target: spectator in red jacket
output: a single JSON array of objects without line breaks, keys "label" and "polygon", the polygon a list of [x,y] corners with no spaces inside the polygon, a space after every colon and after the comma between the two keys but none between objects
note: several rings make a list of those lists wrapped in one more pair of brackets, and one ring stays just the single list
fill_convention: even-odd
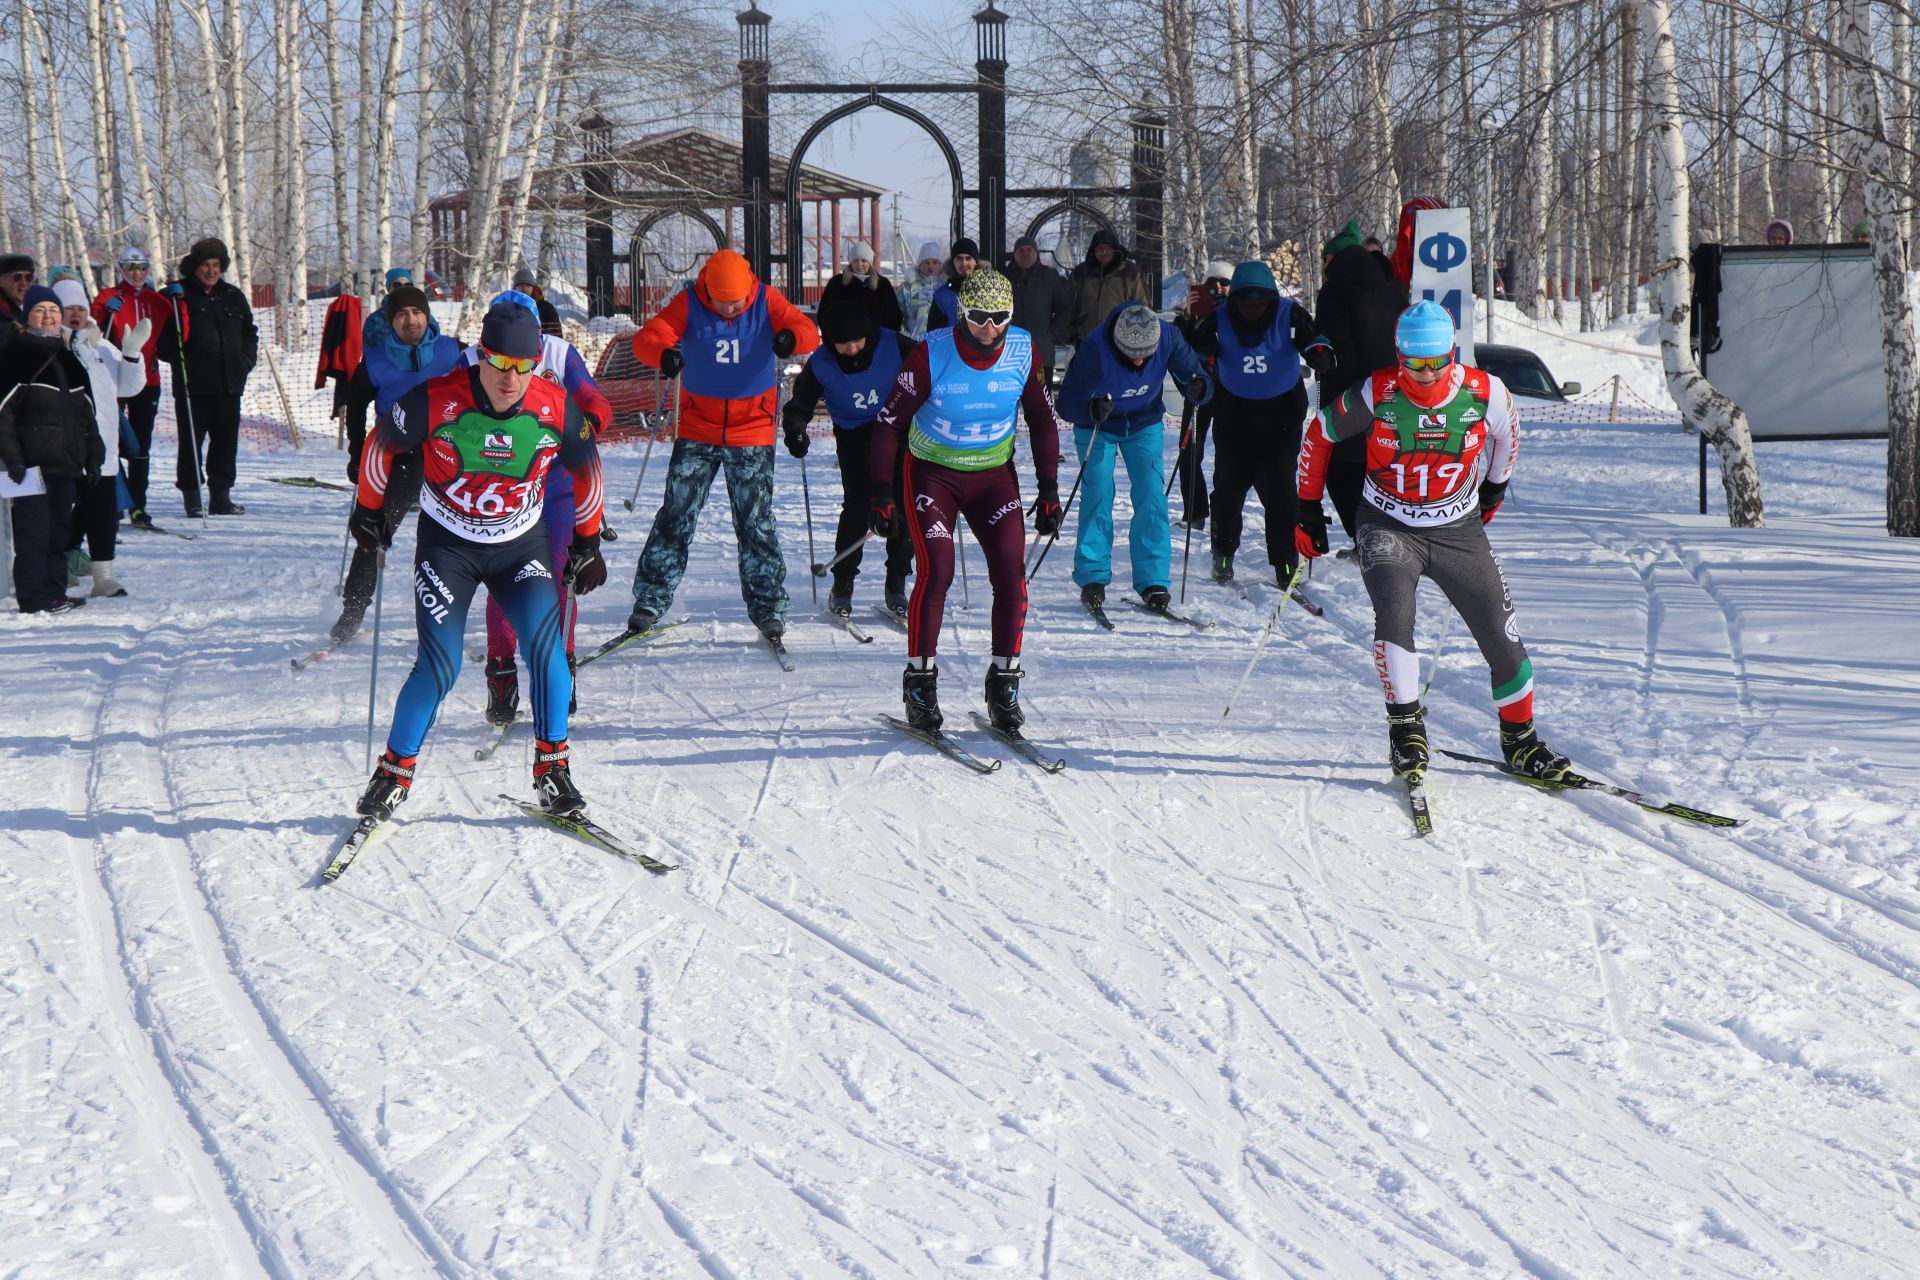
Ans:
[{"label": "spectator in red jacket", "polygon": [[783,635],[788,600],[771,503],[780,365],[790,358],[811,353],[820,343],[815,324],[772,287],[760,282],[743,256],[723,248],[711,256],[694,283],[633,335],[632,350],[639,362],[658,368],[663,377],[680,377],[678,431],[665,484],[665,494],[636,569],[630,631],[650,630],[671,602],[684,571],[695,522],[717,472],[724,468],[738,543],[742,593],[751,619],[770,641]]},{"label": "spectator in red jacket", "polygon": [[119,256],[119,280],[96,295],[91,304],[91,315],[109,344],[117,348],[145,319],[151,330],[142,348],[145,366],[145,385],[136,395],[120,397],[119,403],[139,447],[126,455],[126,480],[131,507],[129,521],[150,528],[152,521],[146,510],[150,450],[160,393],[159,365],[155,349],[169,312],[165,302],[150,284],[150,264],[146,251],[136,246],[127,246]]}]

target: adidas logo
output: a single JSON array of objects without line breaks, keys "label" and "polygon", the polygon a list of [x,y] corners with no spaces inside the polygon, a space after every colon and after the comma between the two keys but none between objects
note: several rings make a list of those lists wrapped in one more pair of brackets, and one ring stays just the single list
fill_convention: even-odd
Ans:
[{"label": "adidas logo", "polygon": [[513,581],[517,583],[532,578],[552,578],[551,572],[543,565],[536,561],[528,561],[516,575]]}]

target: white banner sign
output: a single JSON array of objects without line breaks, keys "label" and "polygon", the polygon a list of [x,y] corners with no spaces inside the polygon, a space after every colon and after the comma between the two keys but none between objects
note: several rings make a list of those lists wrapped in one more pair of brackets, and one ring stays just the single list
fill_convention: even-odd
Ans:
[{"label": "white banner sign", "polygon": [[1413,261],[1410,292],[1412,301],[1431,300],[1440,303],[1453,318],[1460,359],[1470,366],[1474,360],[1475,299],[1472,288],[1472,251],[1470,211],[1464,207],[1416,211]]}]

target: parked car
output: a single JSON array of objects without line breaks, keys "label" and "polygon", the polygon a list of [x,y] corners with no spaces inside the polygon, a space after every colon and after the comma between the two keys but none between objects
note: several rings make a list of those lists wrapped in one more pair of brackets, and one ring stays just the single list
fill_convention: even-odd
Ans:
[{"label": "parked car", "polygon": [[1562,401],[1581,392],[1582,386],[1577,382],[1557,382],[1538,355],[1526,348],[1499,344],[1476,343],[1475,348],[1475,365],[1499,377],[1513,395],[1540,400]]},{"label": "parked car", "polygon": [[633,354],[629,335],[620,335],[609,342],[602,352],[594,373],[595,379],[613,412],[613,420],[603,433],[602,439],[617,439],[667,427],[667,413],[671,406],[670,380],[662,379],[656,370],[640,362]]}]

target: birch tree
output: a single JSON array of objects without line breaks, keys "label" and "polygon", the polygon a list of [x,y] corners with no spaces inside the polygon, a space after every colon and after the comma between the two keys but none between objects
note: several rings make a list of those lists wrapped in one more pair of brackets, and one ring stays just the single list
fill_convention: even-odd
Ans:
[{"label": "birch tree", "polygon": [[[114,0],[112,7],[113,34],[120,76],[127,102],[127,116],[132,142],[132,172],[136,182],[146,244],[145,250],[151,259],[162,260],[166,251],[161,232],[161,223],[156,204],[152,171],[148,157],[142,93],[142,79],[136,76],[127,30],[124,0]],[[156,0],[163,8],[166,0]]]},{"label": "birch tree", "polygon": [[28,203],[29,243],[36,263],[45,263],[47,259],[44,231],[42,190],[38,157],[40,126],[38,111],[38,95],[31,69],[34,64],[32,37],[33,12],[30,0],[18,0],[17,29],[22,83],[20,95],[26,132],[25,165]]},{"label": "birch tree", "polygon": [[200,37],[200,47],[206,72],[205,94],[211,109],[208,113],[215,126],[214,151],[214,192],[217,209],[218,231],[230,254],[234,252],[233,190],[229,165],[228,114],[221,106],[225,95],[220,59],[216,55],[220,47],[215,41],[210,9],[211,0],[190,0],[190,11]]},{"label": "birch tree", "polygon": [[[394,165],[396,115],[406,16],[406,0],[393,0],[380,104],[379,137],[374,168],[375,176],[373,215],[376,221],[375,238],[375,274],[393,261],[392,209],[392,177]],[[551,6],[557,14],[560,6],[555,4]]]},{"label": "birch tree", "polygon": [[65,145],[65,130],[59,77],[48,32],[31,5],[23,0],[22,19],[37,53],[42,74],[40,78],[46,88],[55,183],[60,202],[60,232],[57,242],[63,261],[77,265],[85,263],[87,239],[74,192],[73,176]]},{"label": "birch tree", "polygon": [[1893,150],[1887,138],[1886,114],[1874,65],[1873,38],[1868,0],[1845,0],[1837,39],[1846,56],[1846,78],[1852,101],[1854,127],[1861,141],[1859,161],[1863,177],[1866,210],[1870,224],[1875,283],[1881,319],[1888,420],[1887,489],[1887,529],[1892,536],[1920,537],[1920,448],[1916,448],[1916,410],[1920,405],[1920,391],[1916,385],[1916,349],[1906,261],[1900,226],[1905,197],[1894,181]]},{"label": "birch tree", "polygon": [[1688,338],[1691,290],[1687,235],[1690,219],[1690,192],[1668,0],[1637,0],[1641,39],[1646,57],[1643,79],[1652,156],[1651,183],[1658,244],[1661,348],[1668,389],[1684,416],[1717,450],[1730,524],[1735,527],[1761,527],[1764,523],[1759,476],[1754,458],[1750,427],[1744,411],[1707,381],[1696,365]]},{"label": "birch tree", "polygon": [[430,159],[434,149],[425,141],[433,136],[435,121],[435,102],[436,57],[433,42],[433,0],[421,0],[416,41],[416,150],[410,246],[415,263],[416,280],[425,287],[429,265],[429,236],[431,224],[430,195]]}]

